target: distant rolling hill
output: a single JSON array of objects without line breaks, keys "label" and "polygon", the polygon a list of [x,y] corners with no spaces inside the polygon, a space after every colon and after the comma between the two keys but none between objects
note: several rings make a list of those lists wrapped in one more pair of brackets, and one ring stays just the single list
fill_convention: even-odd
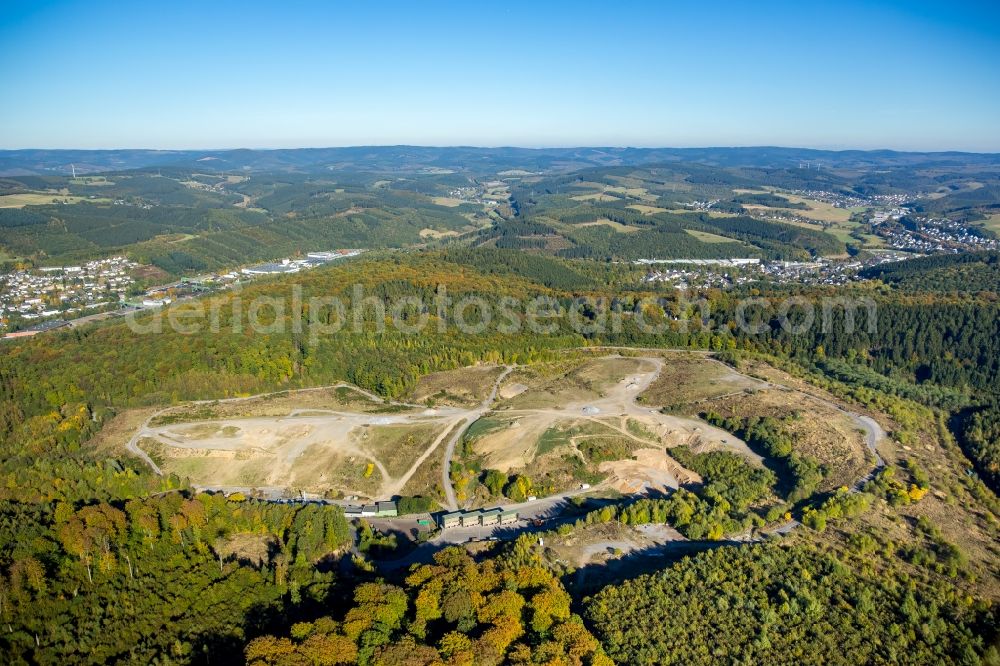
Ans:
[{"label": "distant rolling hill", "polygon": [[393,171],[432,168],[482,172],[509,169],[525,169],[535,171],[569,171],[594,166],[639,165],[672,162],[693,162],[722,167],[870,169],[899,167],[924,168],[951,166],[1000,167],[1000,154],[949,152],[901,152],[885,150],[865,151],[854,150],[836,151],[775,147],[639,148],[594,147],[533,149],[510,147],[488,148],[472,147],[360,146],[354,147],[260,150],[250,149],[216,150],[55,150],[36,149],[0,151],[0,176],[23,175],[70,174],[74,164],[78,174],[170,166],[197,167],[208,170],[290,171],[357,170]]}]

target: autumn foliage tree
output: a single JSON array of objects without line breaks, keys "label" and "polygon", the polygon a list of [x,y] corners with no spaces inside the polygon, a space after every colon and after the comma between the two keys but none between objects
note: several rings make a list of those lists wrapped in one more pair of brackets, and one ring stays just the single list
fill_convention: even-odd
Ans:
[{"label": "autumn foliage tree", "polygon": [[414,566],[402,588],[384,583],[363,583],[355,589],[353,605],[341,621],[325,618],[293,626],[290,637],[265,636],[251,641],[245,651],[250,666],[276,666],[284,664],[340,664],[355,663],[377,665],[416,664],[554,664],[607,666],[611,664],[599,644],[570,610],[570,597],[556,578],[536,561],[515,565],[511,559],[495,558],[478,564],[461,548],[448,548],[436,554],[433,564]]}]

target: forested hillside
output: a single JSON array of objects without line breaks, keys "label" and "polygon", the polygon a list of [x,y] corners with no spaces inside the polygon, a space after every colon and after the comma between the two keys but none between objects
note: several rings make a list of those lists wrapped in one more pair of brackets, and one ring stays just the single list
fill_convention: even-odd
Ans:
[{"label": "forested hillside", "polygon": [[281,505],[173,491],[155,494],[116,492],[106,501],[61,499],[0,501],[0,550],[5,574],[0,581],[0,619],[8,629],[0,634],[0,649],[7,663],[150,663],[158,661],[215,663],[230,662],[249,636],[289,625],[298,616],[315,614],[333,599],[336,580],[326,559],[342,552],[349,544],[348,527],[340,508]]},{"label": "forested hillside", "polygon": [[[790,198],[788,192],[825,192],[827,197],[901,196],[909,191],[940,191],[942,196],[914,204],[928,213],[985,219],[997,186],[991,156],[983,156],[965,171],[949,165],[957,156],[937,156],[933,172],[914,171],[908,164],[928,159],[926,155],[831,153],[824,169],[801,169],[788,165],[796,151],[748,149],[701,151],[590,150],[550,151],[401,148],[310,151],[238,152],[212,154],[94,153],[107,168],[88,168],[81,153],[66,152],[66,159],[78,158],[79,176],[13,173],[0,179],[0,244],[8,255],[43,266],[123,253],[177,276],[338,247],[406,247],[438,242],[529,250],[567,257],[597,259],[757,257],[792,260],[844,254],[846,233],[834,233],[825,214],[809,219],[811,205]],[[885,171],[856,171],[839,166],[859,162],[885,165]],[[44,153],[7,156],[14,161],[59,159]],[[690,232],[719,235],[721,243]]]},{"label": "forested hillside", "polygon": [[196,165],[202,170],[221,171],[237,169],[298,171],[331,168],[410,169],[423,167],[466,168],[474,164],[497,170],[522,168],[536,170],[556,168],[568,169],[623,162],[646,163],[680,161],[737,167],[797,167],[804,161],[821,161],[836,168],[852,169],[878,167],[892,167],[910,172],[926,166],[957,165],[995,166],[1000,158],[995,154],[951,152],[937,153],[901,152],[885,150],[863,151],[856,150],[836,151],[775,147],[719,148],[617,148],[613,147],[549,148],[544,149],[400,146],[360,146],[338,148],[263,150],[156,151],[152,150],[0,150],[0,169],[7,171],[49,173],[55,170],[68,174],[72,163],[83,173],[175,165]]},{"label": "forested hillside", "polygon": [[993,612],[958,595],[948,583],[875,564],[885,562],[870,553],[876,543],[868,536],[849,554],[826,553],[809,546],[763,545],[712,550],[677,564],[659,574],[640,577],[620,585],[607,588],[586,602],[586,616],[615,661],[632,664],[712,664],[722,662],[828,664],[891,663],[924,664],[975,664],[989,646],[987,661],[997,658],[996,649],[983,643],[982,632],[996,621]]},{"label": "forested hillside", "polygon": [[[514,184],[511,195],[518,224],[501,224],[480,233],[481,243],[493,242],[497,247],[516,247],[548,250],[567,257],[601,259],[756,257],[798,259],[844,252],[843,244],[821,230],[750,217],[738,202],[721,214],[722,206],[716,205],[711,214],[692,211],[687,207],[698,198],[732,197],[732,187],[751,187],[760,181],[726,171],[690,165],[659,165],[646,168],[611,168],[586,170],[572,175],[537,179]],[[721,235],[724,242],[706,242],[689,231]],[[781,181],[786,186],[801,186],[805,184]]]},{"label": "forested hillside", "polygon": [[[18,666],[1000,666],[1000,151],[1000,133],[1000,1],[953,3],[541,3],[0,1],[0,665]],[[888,146],[917,149],[838,150],[752,145],[763,140],[802,146]]]},{"label": "forested hillside", "polygon": [[991,252],[951,255],[933,255],[894,264],[884,265],[867,270],[864,276],[881,280],[903,291],[926,291],[968,293],[985,292],[1000,293],[1000,253]]},{"label": "forested hillside", "polygon": [[342,618],[325,617],[293,625],[289,637],[264,636],[249,643],[246,648],[247,663],[251,666],[305,663],[381,665],[451,663],[476,664],[564,664],[576,666],[609,666],[613,663],[571,608],[572,600],[555,576],[536,562],[517,562],[514,558],[501,557],[477,563],[461,548],[450,548],[437,553],[434,564],[413,567],[402,587],[380,583],[364,583],[354,590],[354,604]]},{"label": "forested hillside", "polygon": [[284,176],[228,177],[172,169],[79,179],[41,178],[0,181],[0,194],[16,195],[30,186],[44,187],[26,196],[55,199],[54,203],[0,209],[0,243],[12,254],[50,264],[126,252],[139,261],[176,275],[236,266],[258,260],[274,259],[316,250],[350,247],[400,247],[424,242],[421,232],[447,233],[477,226],[472,221],[480,207],[435,205],[431,196],[446,193],[457,182],[445,176],[385,180],[354,174],[336,178],[295,175]]},{"label": "forested hillside", "polygon": [[[620,312],[621,326],[583,334],[566,311],[551,320],[552,332],[534,333],[517,314],[515,331],[503,333],[493,328],[469,337],[452,325],[427,325],[420,336],[376,324],[372,306],[362,312],[365,327],[343,326],[311,343],[308,328],[297,334],[291,325],[292,311],[284,310],[282,332],[267,333],[233,332],[233,305],[264,295],[289,299],[288,282],[272,281],[253,285],[237,296],[217,296],[221,335],[209,332],[206,321],[201,333],[185,335],[164,326],[162,332],[138,337],[123,323],[59,333],[10,345],[0,361],[0,425],[7,441],[20,443],[5,464],[23,479],[39,461],[25,465],[16,456],[56,447],[72,453],[116,407],[167,404],[176,400],[222,397],[345,380],[388,396],[400,396],[420,375],[485,360],[520,362],[541,359],[554,350],[586,344],[602,344],[756,350],[785,355],[822,368],[828,358],[849,362],[836,371],[857,385],[931,401],[933,392],[951,388],[949,407],[991,400],[1000,381],[1000,305],[936,297],[912,300],[895,297],[878,299],[876,327],[870,327],[863,307],[852,330],[846,325],[844,309],[834,307],[830,327],[813,326],[799,335],[788,333],[770,317],[758,334],[728,328],[739,301],[725,293],[710,298],[711,316],[706,329],[687,321],[668,321],[676,306],[669,301],[656,306],[665,325],[657,331],[644,331],[634,315],[643,293],[620,294],[547,288],[574,280],[576,272],[568,265],[499,254],[451,255],[456,260],[469,261],[494,274],[489,276],[435,254],[372,260],[318,270],[297,277],[304,309],[312,296],[338,296],[350,303],[356,281],[365,297],[375,297],[389,310],[398,297],[416,297],[431,305],[439,292],[457,300],[467,293],[484,299],[498,313],[501,298],[553,297],[565,309],[576,295],[603,297]],[[310,313],[302,309],[299,320],[329,327],[338,316],[330,309]]]},{"label": "forested hillside", "polygon": [[[103,660],[231,663],[244,653],[257,664],[335,656],[391,664],[400,654],[532,663],[537,658],[601,664],[603,644],[612,659],[633,663],[730,659],[968,663],[990,653],[993,574],[978,553],[975,568],[965,567],[961,547],[935,534],[933,519],[912,512],[892,519],[922,535],[919,548],[902,540],[874,546],[860,537],[856,553],[816,551],[812,542],[719,550],[680,562],[656,577],[604,591],[582,606],[601,645],[573,618],[563,585],[513,546],[510,559],[474,563],[459,554],[391,583],[374,582],[342,560],[352,536],[336,507],[289,505],[195,493],[183,478],[156,477],[136,460],[111,457],[92,442],[128,410],[346,381],[389,397],[402,396],[428,373],[486,362],[525,364],[558,359],[567,348],[601,344],[690,348],[726,352],[731,363],[766,357],[866,409],[883,410],[894,420],[893,440],[918,451],[948,451],[945,429],[928,434],[952,409],[987,407],[997,385],[998,305],[961,294],[899,294],[887,287],[860,286],[855,293],[877,300],[877,328],[869,330],[863,313],[850,333],[837,313],[832,327],[791,336],[768,315],[759,334],[729,328],[739,293],[710,292],[710,330],[674,319],[683,303],[677,294],[612,288],[629,269],[486,248],[377,255],[211,296],[220,314],[220,332],[135,334],[118,321],[8,342],[0,361],[0,425],[2,620],[11,626],[0,641],[11,662]],[[701,475],[705,485],[658,499],[614,506],[580,525],[671,523],[687,538],[710,540],[759,526],[773,494],[797,502],[796,487],[783,488],[770,476],[724,456],[678,454],[678,459]],[[516,310],[513,331],[466,334],[451,324],[440,328],[433,310],[419,336],[387,326],[377,307],[415,296],[430,304],[444,292],[454,300],[476,294],[479,307],[547,295],[563,308],[549,333],[533,332]],[[847,542],[857,513],[898,502],[904,510],[932,490],[919,466],[908,462],[874,478],[861,494],[837,491],[802,508],[805,527],[821,535],[828,518]],[[939,463],[930,472],[963,515],[989,516],[996,498],[964,471]],[[314,338],[290,325],[294,315],[329,326],[339,315],[311,296],[352,297],[355,282],[369,298],[359,330],[347,325]],[[233,331],[233,305],[260,296],[287,298],[282,330],[255,333],[248,325]],[[621,328],[578,333],[565,309],[582,297],[602,297],[620,310]],[[995,463],[994,422],[985,416],[970,421],[966,450],[985,480]],[[639,638],[648,614],[664,629],[656,641]],[[756,446],[773,432],[762,426],[746,437]],[[664,325],[659,331],[642,330],[637,314]],[[421,307],[398,312],[405,321],[417,321]],[[817,298],[832,292],[820,288],[800,292]],[[136,321],[149,327],[157,313],[146,313]],[[798,466],[804,485],[811,483],[806,464]],[[296,302],[289,292],[293,281],[302,289]]]}]

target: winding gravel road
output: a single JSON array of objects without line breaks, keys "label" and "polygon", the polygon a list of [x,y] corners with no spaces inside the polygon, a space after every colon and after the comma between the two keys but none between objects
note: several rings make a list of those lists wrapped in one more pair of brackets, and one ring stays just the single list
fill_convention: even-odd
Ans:
[{"label": "winding gravel road", "polygon": [[[459,412],[453,426],[439,437],[419,459],[404,478],[404,482],[420,463],[440,446],[441,439],[451,432],[444,450],[441,478],[448,509],[453,511],[459,508],[450,476],[450,467],[456,446],[471,425],[491,411],[503,382],[516,367],[508,364],[495,381],[489,394],[477,408],[463,412]],[[752,381],[761,382],[768,388],[802,393],[850,417],[860,430],[864,432],[866,445],[876,464],[869,473],[856,481],[851,489],[856,492],[880,470],[886,465],[876,445],[887,436],[884,429],[871,417],[850,411],[820,396],[770,381],[766,382],[743,374],[716,359],[710,360],[723,365],[730,371]],[[142,460],[158,475],[163,475],[162,469],[137,444],[143,437],[156,434],[149,424],[157,417],[179,407],[191,405],[238,402],[288,392],[277,391],[270,393],[247,397],[196,401],[164,408],[150,415],[137,430],[126,445],[128,451]],[[523,518],[550,516],[559,511],[562,504],[571,498],[594,490],[577,489],[505,507],[518,510]],[[655,381],[664,363],[662,357],[635,357],[650,362],[656,367],[634,391],[631,406],[648,411],[649,407],[634,406],[634,398]],[[412,403],[390,402],[377,395],[342,382],[333,385],[294,390],[307,391],[346,387],[356,391],[375,401],[409,407],[423,407]],[[711,353],[699,350],[649,349],[617,347],[582,348],[597,351],[663,352],[692,351],[706,357]],[[463,541],[470,536],[460,529],[441,534],[435,541],[438,545]],[[772,533],[785,534],[800,526],[798,521],[792,520],[768,531]]]},{"label": "winding gravel road", "polygon": [[492,406],[496,399],[500,386],[505,378],[514,370],[514,366],[508,365],[496,380],[490,393],[478,408],[466,414],[460,422],[462,424],[455,431],[454,435],[448,440],[445,450],[442,468],[442,486],[444,490],[449,510],[454,511],[459,508],[450,476],[450,466],[456,445],[471,425],[492,409]]}]

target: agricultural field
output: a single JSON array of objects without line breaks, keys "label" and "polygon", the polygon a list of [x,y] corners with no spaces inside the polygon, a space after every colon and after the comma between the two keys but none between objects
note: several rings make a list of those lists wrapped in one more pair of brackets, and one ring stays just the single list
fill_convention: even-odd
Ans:
[{"label": "agricultural field", "polygon": [[570,198],[574,201],[580,201],[585,202],[589,201],[602,202],[609,202],[616,201],[618,198],[607,194],[603,192],[597,192],[579,195]]},{"label": "agricultural field", "polygon": [[432,198],[432,202],[436,205],[450,208],[454,208],[462,205],[466,202],[464,200],[452,197],[438,196]]},{"label": "agricultural field", "polygon": [[[720,210],[696,211],[686,206],[698,200],[726,197],[733,190],[714,178],[695,184],[681,171],[638,168],[632,170],[596,169],[583,179],[538,174],[505,182],[495,172],[470,174],[434,167],[405,171],[393,179],[373,173],[256,174],[252,177],[207,173],[204,164],[196,167],[111,174],[107,176],[49,177],[44,193],[37,181],[11,179],[2,199],[33,214],[4,224],[3,250],[9,255],[36,261],[74,261],[123,252],[172,276],[198,273],[332,247],[391,248],[448,245],[506,249],[525,248],[570,258],[721,257],[737,252],[776,252],[790,259],[821,246],[822,252],[837,253],[831,236],[790,232],[774,222],[745,233],[727,223],[736,214]],[[485,207],[451,195],[455,190],[474,183],[478,195],[505,205]],[[524,218],[539,221],[522,230],[515,229]],[[834,228],[831,232],[843,241],[851,231]],[[726,246],[725,235],[740,237]],[[73,206],[60,205],[61,200],[76,202]]]},{"label": "agricultural field", "polygon": [[[733,194],[772,194],[785,198],[792,204],[805,206],[807,208],[786,208],[749,204],[743,204],[744,208],[759,214],[766,214],[770,212],[778,212],[790,217],[794,216],[807,219],[806,221],[786,220],[786,224],[828,233],[844,244],[857,243],[858,239],[851,235],[860,225],[851,219],[852,214],[864,210],[860,208],[844,208],[836,207],[828,203],[770,188],[765,190],[756,190],[734,189]],[[884,247],[884,240],[872,234],[864,234],[862,243],[866,247]]]},{"label": "agricultural field", "polygon": [[[5,233],[0,243],[8,254],[44,261],[74,261],[125,252],[174,276],[325,249],[416,246],[430,239],[443,240],[481,225],[485,216],[481,206],[470,206],[443,196],[453,187],[468,180],[446,172],[416,178],[387,180],[365,175],[334,179],[321,176],[280,176],[257,174],[252,177],[204,174],[202,170],[164,169],[162,173],[117,173],[112,176],[49,177],[44,192],[35,180],[8,179],[0,197],[0,210],[13,207],[31,214],[0,221]],[[373,188],[375,182],[385,182],[383,187]]]},{"label": "agricultural field", "polygon": [[[72,196],[68,194],[36,192],[37,193],[27,193],[0,195],[0,208],[22,208],[26,206],[53,204],[76,204],[88,200],[87,198],[78,196]],[[92,200],[90,201],[95,202],[107,203],[108,199]]]},{"label": "agricultural field", "polygon": [[617,201],[625,198],[639,200],[647,204],[655,204],[660,195],[650,192],[646,187],[629,185],[640,185],[642,181],[631,179],[610,178],[614,180],[625,184],[621,185],[616,185],[586,181],[574,183],[574,188],[582,188],[591,189],[592,191],[569,197],[575,201]]},{"label": "agricultural field", "polygon": [[73,185],[90,186],[109,186],[115,183],[104,176],[79,176],[74,178],[70,178],[68,182]]},{"label": "agricultural field", "polygon": [[644,204],[633,204],[626,207],[627,209],[634,210],[645,215],[652,215],[654,214],[668,212],[668,209]]},{"label": "agricultural field", "polygon": [[[778,210],[791,214],[798,214],[816,221],[786,220],[786,224],[824,232],[831,235],[841,242],[855,244],[859,241],[851,234],[861,225],[850,220],[842,221],[821,221],[807,211],[802,211],[787,209],[772,209],[757,207],[764,211],[771,210]],[[884,239],[872,234],[863,234],[863,246],[868,247],[884,247]],[[749,209],[755,208],[752,206],[744,206]]]},{"label": "agricultural field", "polygon": [[[597,220],[595,221],[574,225],[574,226],[579,228],[598,227],[603,227],[608,228],[618,233],[633,233],[641,230],[638,227],[630,226],[609,220]],[[732,239],[724,239],[729,243]]]},{"label": "agricultural field", "polygon": [[787,199],[794,204],[804,204],[809,208],[801,212],[803,216],[823,222],[838,223],[846,223],[850,218],[852,211],[848,209],[836,207],[828,203],[791,194],[784,192],[778,192],[779,195]]},{"label": "agricultural field", "polygon": [[[777,213],[786,217],[783,223],[828,233],[843,243],[857,243],[857,239],[850,235],[860,226],[850,218],[853,213],[862,210],[858,208],[849,209],[837,207],[823,201],[816,200],[773,188],[758,190],[736,188],[732,190],[734,195],[761,195],[768,197],[784,199],[788,201],[788,207],[784,207],[777,203],[756,203],[741,200],[742,207],[753,214],[768,217]],[[867,235],[864,241],[865,246],[879,246],[882,242],[877,236]]]},{"label": "agricultural field", "polygon": [[686,232],[695,238],[705,243],[732,243],[734,239],[702,231],[690,229],[687,229]]},{"label": "agricultural field", "polygon": [[[816,219],[816,225],[793,225],[780,221],[749,218],[737,205],[707,210],[697,202],[731,199],[733,189],[725,185],[727,178],[694,184],[682,174],[668,169],[629,170],[591,170],[586,177],[549,177],[530,184],[524,182],[513,185],[511,197],[518,204],[521,218],[530,220],[530,225],[506,219],[487,232],[483,232],[475,245],[489,247],[501,240],[499,247],[522,248],[550,252],[570,258],[603,260],[611,258],[623,261],[648,258],[714,258],[768,254],[791,260],[802,260],[807,254],[841,255],[845,245],[832,235],[824,233],[823,223]],[[560,245],[549,241],[554,233],[565,241]]]},{"label": "agricultural field", "polygon": [[459,232],[454,230],[441,231],[429,228],[424,228],[419,231],[419,235],[421,239],[438,240],[444,238],[454,237],[459,235]]},{"label": "agricultural field", "polygon": [[982,223],[984,227],[990,230],[996,234],[1000,235],[1000,213],[996,213],[988,216]]},{"label": "agricultural field", "polygon": [[819,222],[835,224],[848,222],[852,213],[859,209],[840,208],[826,202],[802,196],[771,187],[758,190],[736,188],[732,190],[733,194],[740,195],[772,195],[787,200],[789,207],[785,208],[778,204],[766,205],[761,205],[753,203],[744,203],[743,206],[749,210],[761,211],[776,210],[789,214],[802,216]]}]

